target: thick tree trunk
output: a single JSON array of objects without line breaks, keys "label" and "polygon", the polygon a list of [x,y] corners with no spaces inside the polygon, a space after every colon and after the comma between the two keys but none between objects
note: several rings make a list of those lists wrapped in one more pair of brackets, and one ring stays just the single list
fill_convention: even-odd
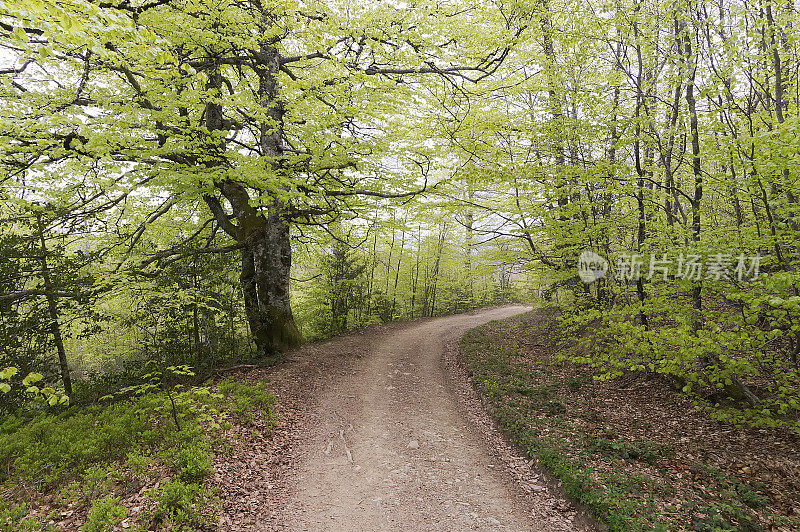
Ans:
[{"label": "thick tree trunk", "polygon": [[[257,207],[252,205],[248,189],[240,182],[226,179],[214,183],[230,205],[237,224],[232,224],[218,199],[210,195],[203,196],[221,228],[242,245],[242,270],[240,278],[248,323],[254,340],[258,357],[272,356],[300,343],[301,336],[293,318],[289,296],[289,284],[291,264],[291,250],[288,221],[284,216],[285,206],[276,198],[269,205]],[[259,63],[256,69],[259,76],[259,93],[266,118],[260,129],[260,144],[267,161],[266,171],[278,173],[281,169],[283,121],[284,107],[280,99],[276,75],[280,67],[280,55],[275,47],[265,44],[259,51]],[[206,105],[206,126],[211,132],[223,129],[225,122],[222,105],[215,100]],[[212,93],[221,94],[222,80],[219,70],[214,70],[209,77],[209,89]],[[211,146],[223,152],[224,146],[220,140],[217,146]],[[268,28],[271,22],[265,17],[264,24]]]},{"label": "thick tree trunk", "polygon": [[206,197],[207,202],[222,226],[243,245],[241,253],[242,267],[240,280],[244,295],[244,302],[248,322],[259,357],[272,356],[285,349],[300,344],[301,336],[294,322],[289,299],[289,278],[291,266],[291,249],[288,223],[282,217],[277,202],[266,209],[266,214],[250,205],[250,199],[246,189],[238,182],[226,181],[217,185],[231,205],[234,216],[237,220],[237,226],[226,227],[226,215],[212,197]]},{"label": "thick tree trunk", "polygon": [[246,247],[241,250],[241,257],[242,265],[240,277],[240,281],[242,288],[246,319],[254,341],[256,345],[256,350],[259,351],[259,346],[264,344],[264,337],[258,338],[257,332],[264,330],[260,323],[258,308],[258,300],[257,289],[255,279],[255,265],[252,250]]},{"label": "thick tree trunk", "polygon": [[247,310],[249,325],[255,341],[258,357],[272,356],[300,343],[301,337],[294,321],[289,298],[289,276],[291,265],[291,250],[288,224],[281,220],[275,209],[270,209],[266,225],[249,237],[243,256],[242,286],[245,293],[245,306]]}]

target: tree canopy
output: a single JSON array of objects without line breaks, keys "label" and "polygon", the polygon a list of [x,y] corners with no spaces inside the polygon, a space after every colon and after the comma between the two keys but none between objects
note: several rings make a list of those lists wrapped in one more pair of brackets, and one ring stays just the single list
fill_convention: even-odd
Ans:
[{"label": "tree canopy", "polygon": [[[35,0],[0,4],[2,200],[4,334],[45,322],[30,339],[58,352],[62,377],[69,374],[70,352],[120,328],[125,331],[118,350],[173,351],[177,362],[220,364],[222,349],[267,358],[301,342],[367,323],[450,312],[516,297],[543,297],[571,307],[576,328],[601,321],[606,336],[581,360],[604,365],[610,376],[634,369],[663,375],[702,401],[716,388],[745,401],[747,408],[722,415],[793,427],[798,398],[797,153],[798,88],[795,9],[792,1],[638,0],[593,4],[563,0],[496,2],[286,2],[182,0],[70,1]],[[608,260],[608,275],[589,285],[578,276],[584,250]],[[3,358],[20,367],[31,348],[5,347]]]}]

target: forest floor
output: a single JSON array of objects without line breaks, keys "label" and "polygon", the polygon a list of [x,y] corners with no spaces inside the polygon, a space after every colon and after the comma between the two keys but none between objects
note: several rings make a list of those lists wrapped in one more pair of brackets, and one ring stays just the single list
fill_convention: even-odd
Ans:
[{"label": "forest floor", "polygon": [[180,406],[180,427],[164,393],[27,420],[10,416],[0,426],[0,532],[23,530],[297,530],[607,530],[611,531],[666,530],[778,532],[800,531],[800,436],[786,432],[732,426],[717,421],[659,379],[638,372],[602,382],[591,367],[559,361],[556,353],[575,342],[564,334],[555,309],[504,306],[447,317],[373,326],[326,341],[301,346],[275,366],[224,371],[213,384],[173,393]]},{"label": "forest floor", "polygon": [[774,532],[800,531],[800,436],[783,430],[740,427],[712,420],[708,413],[656,376],[634,371],[614,379],[598,380],[599,371],[587,365],[578,365],[558,360],[558,351],[574,347],[574,339],[564,334],[558,320],[559,311],[549,307],[472,329],[461,339],[461,354],[476,386],[503,430],[528,454],[535,457],[559,478],[570,496],[583,503],[612,530],[668,530]]},{"label": "forest floor", "polygon": [[283,363],[234,376],[249,381],[270,380],[270,389],[277,397],[278,425],[269,436],[243,429],[231,454],[218,463],[211,481],[221,500],[219,527],[229,530],[587,530],[596,527],[562,495],[562,489],[533,463],[520,456],[494,427],[458,361],[458,341],[468,329],[529,310],[522,306],[506,306],[454,316],[372,327],[322,343],[310,344],[291,352]]}]

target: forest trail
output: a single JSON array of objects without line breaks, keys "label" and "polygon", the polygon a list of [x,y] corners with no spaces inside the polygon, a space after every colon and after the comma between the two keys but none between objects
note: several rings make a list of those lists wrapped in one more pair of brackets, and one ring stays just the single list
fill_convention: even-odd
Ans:
[{"label": "forest trail", "polygon": [[[469,401],[466,379],[453,378],[447,359],[452,360],[460,338],[466,330],[492,320],[503,319],[530,309],[523,306],[508,306],[441,318],[373,328],[320,345],[312,359],[339,358],[352,341],[359,346],[349,356],[340,358],[341,366],[323,369],[321,386],[309,386],[312,404],[304,421],[293,431],[301,434],[285,480],[289,494],[273,514],[280,519],[273,527],[286,530],[366,531],[389,530],[578,530],[572,519],[576,516],[565,501],[559,500],[511,450],[494,430],[474,395]],[[301,351],[288,365],[315,366]]]}]

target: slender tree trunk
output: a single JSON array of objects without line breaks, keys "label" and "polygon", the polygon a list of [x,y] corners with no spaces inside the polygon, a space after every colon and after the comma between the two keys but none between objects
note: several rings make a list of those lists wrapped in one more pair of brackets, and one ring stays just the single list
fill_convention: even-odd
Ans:
[{"label": "slender tree trunk", "polygon": [[198,284],[198,279],[196,261],[192,259],[191,264],[191,281],[190,285],[194,292],[193,297],[194,301],[191,306],[192,310],[192,344],[193,344],[195,360],[199,361],[201,359],[200,346],[201,346],[200,337],[199,308],[198,309],[197,299],[199,291]]},{"label": "slender tree trunk", "polygon": [[564,178],[565,162],[565,150],[563,140],[563,134],[564,118],[562,104],[558,93],[559,85],[557,73],[557,64],[553,39],[553,28],[549,10],[548,0],[539,0],[542,12],[540,24],[542,32],[542,45],[546,60],[545,67],[552,124],[550,131],[555,156],[556,172],[556,184],[555,189],[557,196],[557,203],[559,210],[559,219],[564,225],[567,220],[565,209],[569,201],[569,197]]},{"label": "slender tree trunk", "polygon": [[446,226],[441,228],[441,230],[437,247],[437,253],[432,271],[431,280],[430,303],[428,307],[428,316],[435,316],[435,309],[438,281],[438,277],[443,250],[445,238],[447,230]]},{"label": "slender tree trunk", "polygon": [[[775,115],[780,129],[785,122],[785,114],[788,109],[785,93],[788,87],[788,78],[785,74],[780,54],[781,48],[787,46],[786,38],[781,39],[783,46],[779,46],[778,37],[780,30],[776,25],[773,13],[773,0],[765,0],[765,12],[768,23],[772,55],[774,82],[774,97]],[[782,163],[783,167],[781,171],[782,181],[779,188],[784,192],[789,203],[797,203],[797,199],[793,193],[789,184],[790,174],[788,166],[784,162],[784,157],[778,157],[778,161]],[[788,223],[796,228],[795,222],[789,219]]]},{"label": "slender tree trunk", "polygon": [[392,307],[392,318],[394,318],[396,309],[397,291],[402,260],[403,254],[405,235],[405,228],[403,228],[401,232],[401,240],[398,253],[398,262],[395,274],[394,284],[393,288]]},{"label": "slender tree trunk", "polygon": [[416,294],[418,285],[420,265],[422,241],[421,240],[421,226],[418,226],[418,246],[415,266],[412,271],[412,287],[411,310],[410,317],[413,318],[415,310]]},{"label": "slender tree trunk", "polygon": [[58,356],[60,372],[66,395],[70,397],[73,395],[71,377],[59,322],[59,316],[56,297],[54,294],[54,288],[47,260],[48,252],[44,235],[44,227],[41,213],[37,212],[36,214],[41,251],[41,263],[43,284],[46,292],[46,296],[50,321],[50,329],[53,336]]},{"label": "slender tree trunk", "polygon": [[[637,252],[641,253],[646,237],[646,215],[644,199],[645,191],[645,178],[647,170],[648,151],[645,147],[645,162],[643,166],[641,145],[642,133],[641,121],[642,110],[645,105],[646,92],[643,87],[644,83],[648,82],[650,75],[644,72],[645,68],[642,55],[638,25],[634,23],[634,34],[636,41],[637,69],[636,84],[636,102],[635,115],[636,123],[635,127],[634,150],[635,167],[638,176],[637,181]],[[645,330],[649,329],[648,320],[643,307],[646,297],[643,278],[640,274],[636,280],[636,288],[640,306],[639,316],[641,324]],[[636,8],[637,12],[641,4],[637,4]]]},{"label": "slender tree trunk", "polygon": [[[703,182],[699,139],[698,120],[694,90],[695,75],[697,69],[696,60],[692,51],[691,37],[685,22],[681,20],[680,24],[683,37],[683,49],[689,68],[686,91],[686,98],[690,120],[690,127],[692,151],[692,168],[694,179],[694,192],[692,202],[692,242],[698,247],[701,239],[701,214],[700,210],[703,192]],[[702,285],[700,281],[693,284],[692,293],[692,299],[695,312],[694,330],[698,331],[702,326]]]},{"label": "slender tree trunk", "polygon": [[374,229],[371,263],[370,264],[370,270],[367,287],[366,307],[366,319],[370,318],[372,310],[372,305],[371,307],[374,281],[374,273],[377,266],[377,249],[378,225],[376,222]]},{"label": "slender tree trunk", "polygon": [[472,268],[474,212],[472,205],[474,198],[474,189],[469,185],[467,193],[468,204],[465,216],[465,237],[466,241],[465,246],[465,273],[467,277],[467,308],[474,308],[474,289]]},{"label": "slender tree trunk", "polygon": [[395,214],[392,210],[392,234],[389,249],[386,265],[386,273],[385,286],[384,291],[387,297],[389,292],[389,286],[391,275],[391,267],[396,237],[396,232],[394,224],[395,218]]},{"label": "slender tree trunk", "polygon": [[[677,204],[678,200],[674,177],[674,172],[672,160],[675,148],[676,129],[680,108],[680,103],[683,86],[684,65],[685,61],[681,52],[679,62],[678,75],[673,94],[672,104],[668,112],[668,126],[669,130],[667,147],[662,156],[665,174],[665,209],[670,239],[674,238],[675,211],[676,206],[672,204],[673,200]],[[680,51],[681,45],[681,38],[679,25],[676,18],[674,25],[675,41]]]},{"label": "slender tree trunk", "polygon": [[214,315],[208,308],[204,307],[200,309],[200,327],[201,331],[200,344],[202,349],[207,357],[207,362],[212,368],[215,364],[217,351],[218,351],[219,342]]}]

